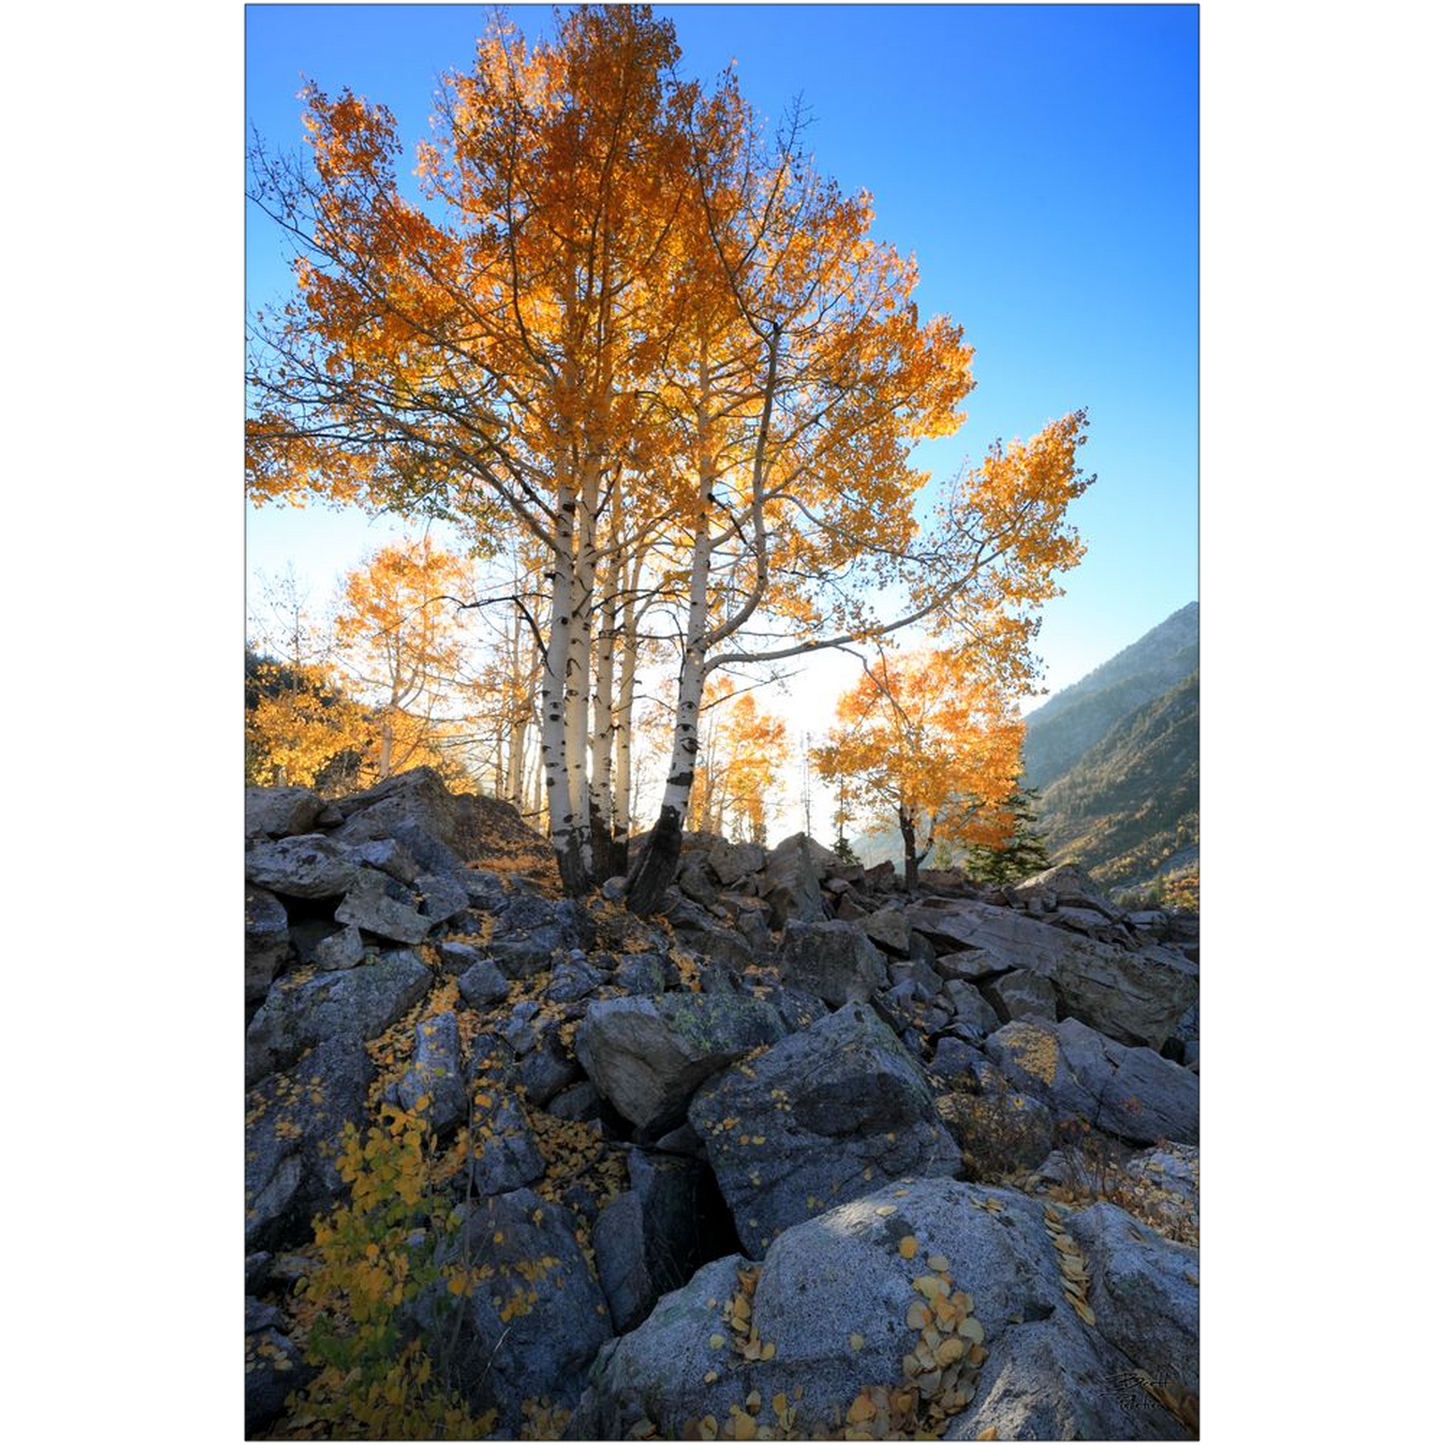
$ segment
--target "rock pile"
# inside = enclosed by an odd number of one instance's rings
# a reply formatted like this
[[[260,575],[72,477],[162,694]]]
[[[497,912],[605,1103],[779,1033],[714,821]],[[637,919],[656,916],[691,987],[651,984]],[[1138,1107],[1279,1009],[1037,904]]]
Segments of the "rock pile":
[[[798,834],[771,849],[687,834],[676,884],[658,920],[627,915],[613,885],[583,902],[552,897],[545,848],[505,804],[453,795],[424,768],[335,803],[298,788],[248,790],[246,816],[247,1432],[310,1408],[329,1378],[310,1342],[317,1328],[318,1220],[357,1203],[357,1141],[415,1124],[428,1149],[430,1215],[404,1235],[397,1339],[415,1345],[479,1433],[510,1437],[863,1438],[1187,1438],[1197,1397],[1198,942],[1192,919],[1120,911],[1078,870],[1058,867],[1010,890],[977,887],[957,872],[926,872],[910,895],[887,864],[865,870]],[[1080,1131],[1114,1151],[1107,1172],[1080,1166]]]

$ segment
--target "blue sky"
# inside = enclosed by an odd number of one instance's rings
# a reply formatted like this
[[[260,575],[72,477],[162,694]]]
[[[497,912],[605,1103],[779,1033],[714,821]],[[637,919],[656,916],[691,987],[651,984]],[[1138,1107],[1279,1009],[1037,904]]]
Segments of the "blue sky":
[[[686,72],[708,78],[736,59],[745,95],[774,117],[798,94],[811,114],[810,142],[821,168],[874,196],[877,233],[919,257],[921,311],[946,311],[963,324],[977,352],[968,423],[956,437],[922,445],[916,456],[941,480],[999,436],[1030,435],[1046,420],[1087,405],[1092,425],[1082,461],[1099,479],[1073,512],[1090,552],[1046,610],[1038,647],[1052,688],[1068,685],[1197,595],[1198,12],[1194,6],[701,6],[656,7],[675,22]],[[250,6],[247,10],[246,117],[273,146],[298,146],[301,76],[387,103],[409,142],[425,135],[438,73],[467,65],[486,12],[479,6]],[[336,575],[394,529],[353,515],[273,508],[248,516],[248,570],[280,571],[290,559],[323,595]],[[282,252],[264,219],[250,212],[246,234],[248,306],[281,296],[290,284]],[[509,7],[529,36],[551,27],[549,7]]]

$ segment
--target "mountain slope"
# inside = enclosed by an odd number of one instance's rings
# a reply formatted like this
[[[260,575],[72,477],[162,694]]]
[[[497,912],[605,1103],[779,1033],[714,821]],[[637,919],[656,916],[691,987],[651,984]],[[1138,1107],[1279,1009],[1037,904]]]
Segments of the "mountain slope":
[[[1114,727],[1144,705],[1159,698],[1199,668],[1199,605],[1191,602],[1078,682],[1056,694],[1027,717],[1028,728],[1024,747],[1027,783],[1043,790],[1059,779]]]
[[[1043,791],[1039,811],[1045,836],[1055,861],[1076,861],[1108,887],[1121,888],[1147,884],[1198,862],[1199,682],[1197,670],[1164,695],[1143,704],[1114,724],[1071,768]]]

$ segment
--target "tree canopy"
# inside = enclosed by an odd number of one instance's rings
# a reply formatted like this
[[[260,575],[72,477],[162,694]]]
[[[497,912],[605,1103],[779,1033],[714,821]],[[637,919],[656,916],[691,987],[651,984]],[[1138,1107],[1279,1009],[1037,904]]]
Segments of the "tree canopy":
[[[565,887],[576,893],[624,868],[631,813],[632,712],[639,664],[672,655],[671,742],[658,817],[627,889],[633,908],[654,910],[671,880],[697,774],[703,694],[713,675],[757,675],[822,648],[871,646],[917,628],[1011,694],[1028,687],[1037,608],[1083,551],[1064,514],[1087,484],[1074,464],[1085,418],[1073,411],[1026,441],[996,445],[920,516],[926,474],[911,461],[915,442],[957,431],[973,381],[973,350],[953,318],[919,316],[917,263],[874,234],[871,197],[846,193],[805,153],[797,114],[769,132],[729,71],[711,89],[682,76],[674,28],[643,6],[579,7],[558,18],[554,37],[532,44],[501,20],[480,39],[472,69],[443,76],[432,136],[415,149],[421,199],[410,199],[399,179],[405,151],[391,111],[354,94],[305,90],[306,153],[292,157],[255,145],[251,197],[294,242],[296,294],[252,324],[247,483],[253,500],[350,504],[455,522],[479,558],[530,548],[530,562],[467,605],[514,609],[513,681],[534,699],[551,839]],[[417,593],[450,594],[440,557]],[[379,692],[399,687],[398,665],[377,656]],[[512,719],[527,712],[508,683]]]

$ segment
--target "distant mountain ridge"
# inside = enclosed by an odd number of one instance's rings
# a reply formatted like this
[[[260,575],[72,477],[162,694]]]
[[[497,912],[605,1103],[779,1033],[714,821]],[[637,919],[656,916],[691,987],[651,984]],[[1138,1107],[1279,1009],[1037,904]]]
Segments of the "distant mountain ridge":
[[[1039,816],[1053,857],[1078,862],[1105,885],[1115,888],[1142,887],[1198,864],[1199,715],[1197,671],[1164,696],[1146,704],[1122,720],[1071,769],[1042,793]]]
[[[1060,692],[1029,718],[1025,744],[1027,782],[1041,790],[1038,818],[1054,860],[1077,862],[1109,888],[1149,890],[1170,876],[1197,870],[1199,851],[1198,797],[1199,748],[1198,602],[1183,608],[1078,683]]]
[[[1024,750],[1026,781],[1030,786],[1045,790],[1079,761],[1117,723],[1140,706],[1160,697],[1199,668],[1199,603],[1189,603],[1079,681],[1057,693],[1028,716]]]

